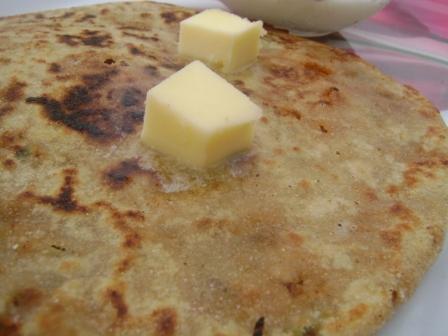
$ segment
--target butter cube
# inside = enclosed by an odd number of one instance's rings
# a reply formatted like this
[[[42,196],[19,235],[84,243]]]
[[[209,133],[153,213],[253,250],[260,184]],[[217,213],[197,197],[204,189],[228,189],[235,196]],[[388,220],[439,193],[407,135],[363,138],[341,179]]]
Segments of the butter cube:
[[[189,166],[196,168],[202,168],[215,164],[232,154],[250,148],[254,132],[254,123],[261,115],[261,109],[246,96],[199,61],[195,61],[148,91],[144,124],[142,135],[142,141],[156,150],[170,155]]]
[[[179,53],[183,56],[190,58],[199,59],[218,67],[222,67],[223,71],[228,72],[233,72],[251,64],[255,61],[258,55],[260,47],[260,36],[264,33],[262,21],[251,22],[236,15],[223,11],[214,9],[204,11],[181,22],[180,26]]]

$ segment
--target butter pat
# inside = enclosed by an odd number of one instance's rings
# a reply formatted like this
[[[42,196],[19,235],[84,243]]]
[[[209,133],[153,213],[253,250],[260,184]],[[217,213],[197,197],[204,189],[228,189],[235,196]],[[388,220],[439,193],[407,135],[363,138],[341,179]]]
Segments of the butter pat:
[[[221,68],[226,72],[233,72],[251,64],[255,61],[258,55],[260,47],[260,36],[264,33],[262,21],[251,22],[236,15],[223,11],[215,9],[211,9],[202,12],[181,22],[180,26],[179,53],[183,56],[203,60]]]
[[[194,61],[155,87],[148,91],[142,139],[144,143],[159,151],[170,155],[189,166],[197,168],[202,168],[215,164],[230,155],[250,148],[254,132],[254,123],[261,115],[261,109],[246,96],[199,61]]]

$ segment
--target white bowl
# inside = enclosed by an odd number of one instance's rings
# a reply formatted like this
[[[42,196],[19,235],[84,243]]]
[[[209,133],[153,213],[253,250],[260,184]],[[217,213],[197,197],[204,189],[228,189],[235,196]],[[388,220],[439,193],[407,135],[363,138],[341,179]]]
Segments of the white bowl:
[[[340,30],[370,16],[385,6],[391,0],[220,0],[238,15],[254,19],[260,19],[275,26],[292,30],[305,35],[323,35]]]

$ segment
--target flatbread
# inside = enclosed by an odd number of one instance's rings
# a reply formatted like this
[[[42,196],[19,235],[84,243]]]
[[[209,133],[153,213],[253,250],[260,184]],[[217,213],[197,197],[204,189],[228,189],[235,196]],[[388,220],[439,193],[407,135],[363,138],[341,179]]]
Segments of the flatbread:
[[[375,333],[401,302],[408,298],[442,246],[448,215],[448,135],[437,110],[413,88],[400,85],[354,55],[268,27],[258,62],[242,73],[225,77],[263,108],[252,151],[208,172],[194,172],[143,146],[139,140],[146,91],[189,62],[177,57],[176,46],[179,21],[193,14],[192,10],[147,2],[112,4],[4,18],[0,22],[0,334],[5,335],[283,335],[369,335]]]

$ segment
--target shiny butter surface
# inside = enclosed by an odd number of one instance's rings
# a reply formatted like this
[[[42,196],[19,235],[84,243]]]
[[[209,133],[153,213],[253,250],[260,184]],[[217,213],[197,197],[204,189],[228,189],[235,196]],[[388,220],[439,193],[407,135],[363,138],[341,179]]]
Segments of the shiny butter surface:
[[[199,61],[195,61],[155,87],[148,92],[145,119],[142,135],[143,142],[161,152],[166,153],[189,166],[200,168],[215,164],[230,155],[250,148],[253,136],[253,122],[261,116],[261,110],[247,97]]]
[[[263,25],[261,21],[253,22],[241,18],[236,15],[219,10],[214,9],[208,10],[182,21],[180,25],[179,53],[185,57],[203,60],[215,66],[221,67],[224,72],[234,72],[249,65],[255,61],[259,52],[260,44],[260,37],[263,32]]]

